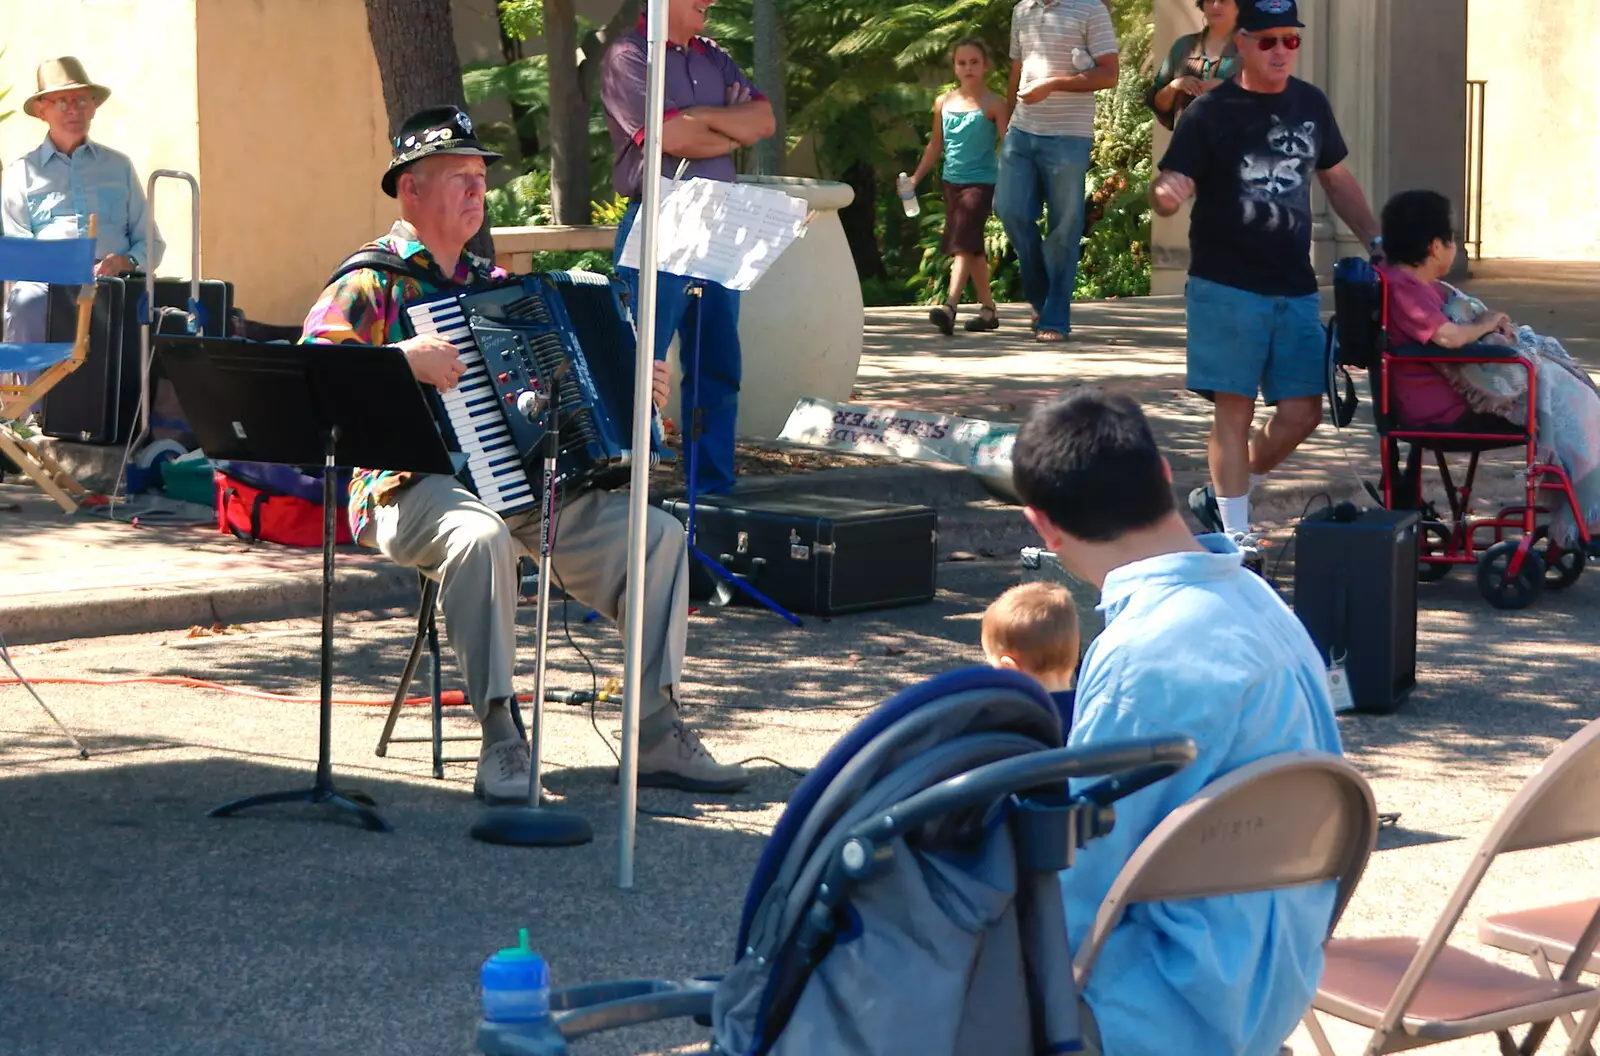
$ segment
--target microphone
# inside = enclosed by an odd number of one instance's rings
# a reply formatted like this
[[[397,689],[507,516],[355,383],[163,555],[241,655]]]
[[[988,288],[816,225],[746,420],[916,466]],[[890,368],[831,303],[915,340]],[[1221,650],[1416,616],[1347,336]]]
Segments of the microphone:
[[[544,412],[549,404],[549,399],[530,390],[526,390],[517,397],[516,408],[530,423],[536,421]]]

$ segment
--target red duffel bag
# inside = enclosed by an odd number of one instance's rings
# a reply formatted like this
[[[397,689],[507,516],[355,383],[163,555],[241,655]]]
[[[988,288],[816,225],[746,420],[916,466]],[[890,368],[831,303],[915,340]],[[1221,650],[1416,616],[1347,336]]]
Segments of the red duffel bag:
[[[320,547],[323,542],[324,508],[321,502],[321,479],[301,473],[292,467],[269,467],[246,463],[229,465],[231,472],[214,471],[218,528],[247,542],[264,541],[303,547]],[[348,488],[346,475],[341,473],[336,485],[339,508],[335,514],[336,542],[342,544],[352,543],[346,507]],[[271,471],[294,474],[296,480],[280,481]],[[256,470],[246,480],[245,473]]]

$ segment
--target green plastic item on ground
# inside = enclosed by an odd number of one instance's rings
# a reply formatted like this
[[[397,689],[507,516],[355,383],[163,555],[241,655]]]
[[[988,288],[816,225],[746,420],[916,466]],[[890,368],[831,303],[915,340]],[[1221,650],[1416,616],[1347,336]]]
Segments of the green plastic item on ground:
[[[212,463],[206,458],[189,459],[162,462],[160,468],[163,492],[170,498],[209,507],[213,506],[215,501]]]

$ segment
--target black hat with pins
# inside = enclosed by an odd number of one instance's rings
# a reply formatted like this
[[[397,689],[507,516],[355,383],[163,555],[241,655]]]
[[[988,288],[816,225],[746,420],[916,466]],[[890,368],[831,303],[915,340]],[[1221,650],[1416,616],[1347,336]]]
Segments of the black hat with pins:
[[[456,106],[429,107],[414,114],[405,121],[392,141],[394,155],[382,179],[382,188],[389,197],[396,197],[396,180],[406,167],[425,157],[436,155],[462,155],[484,157],[486,165],[498,160],[503,156],[483,147],[477,140],[471,118]]]
[[[1299,18],[1295,0],[1239,0],[1236,27],[1247,32],[1256,32],[1267,29],[1287,27],[1304,27]]]

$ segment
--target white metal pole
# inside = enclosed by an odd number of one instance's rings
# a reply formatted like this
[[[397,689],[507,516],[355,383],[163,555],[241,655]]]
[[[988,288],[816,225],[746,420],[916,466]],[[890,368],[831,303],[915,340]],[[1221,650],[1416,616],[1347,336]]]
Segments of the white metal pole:
[[[639,288],[635,314],[637,340],[631,474],[624,648],[625,652],[621,758],[619,775],[620,805],[618,886],[625,889],[633,886],[642,643],[646,529],[649,495],[651,400],[656,326],[658,230],[662,160],[661,147],[664,107],[667,0],[647,0],[647,82],[641,206],[634,222],[640,226]]]

